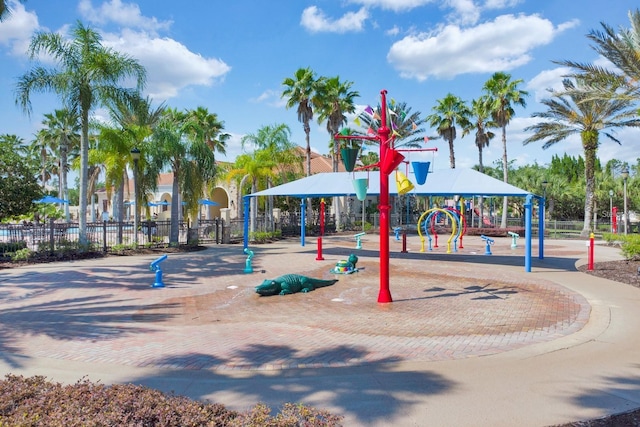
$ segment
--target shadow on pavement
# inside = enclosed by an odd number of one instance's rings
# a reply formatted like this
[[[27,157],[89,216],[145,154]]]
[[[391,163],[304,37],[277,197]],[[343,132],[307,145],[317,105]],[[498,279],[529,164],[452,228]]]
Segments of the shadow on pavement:
[[[299,403],[318,407],[317,398],[333,412],[356,420],[360,426],[392,419],[396,415],[409,411],[410,406],[424,400],[423,396],[450,392],[455,387],[454,383],[440,375],[429,372],[399,372],[391,370],[390,365],[398,360],[384,360],[354,367],[334,368],[303,368],[279,370],[262,370],[244,371],[239,378],[232,370],[210,370],[220,363],[231,363],[206,355],[194,353],[157,360],[154,364],[169,366],[186,363],[198,370],[185,374],[184,370],[170,371],[164,374],[134,379],[134,383],[197,399],[223,404],[231,409],[246,410],[259,402],[267,403],[275,412],[286,402]],[[359,348],[346,345],[297,358],[295,349],[285,346],[255,345],[247,349],[236,353],[233,360],[239,366],[259,363],[277,365],[282,358],[288,358],[290,363],[306,366],[313,365],[316,359],[348,362],[352,358],[366,358],[366,354]]]

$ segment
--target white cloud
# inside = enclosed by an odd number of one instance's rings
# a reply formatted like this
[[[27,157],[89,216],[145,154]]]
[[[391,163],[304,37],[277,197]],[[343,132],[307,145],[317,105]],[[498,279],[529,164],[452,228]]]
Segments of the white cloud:
[[[120,35],[104,34],[104,44],[120,52],[125,53],[137,59],[147,70],[147,87],[146,91],[153,99],[162,100],[177,96],[180,90],[190,85],[200,85],[209,86],[229,72],[231,68],[223,60],[212,58],[206,58],[196,53],[190,51],[187,47],[173,39],[152,37],[143,32],[137,32],[130,30],[124,30]]]
[[[562,82],[566,75],[571,74],[571,69],[567,67],[559,67],[554,69],[542,71],[529,81],[526,88],[529,92],[533,92],[535,96],[535,100],[539,102],[540,100],[550,97],[549,89],[556,91],[562,90],[563,86]]]
[[[406,11],[429,4],[436,2],[433,0],[350,0],[351,3],[358,4],[362,5],[366,7],[375,7],[388,10],[392,10],[398,12]]]
[[[443,78],[452,78],[457,75],[468,73],[485,73],[510,70],[526,64],[532,59],[530,51],[536,47],[547,44],[561,31],[549,21],[536,15],[502,15],[491,21],[469,28],[462,28],[457,25],[446,25],[431,32],[408,36],[392,45],[387,56],[388,61],[406,78],[413,78],[422,81],[430,77]]]
[[[257,103],[263,103],[270,106],[280,108],[284,108],[286,105],[286,99],[281,98],[281,92],[272,89],[268,89],[261,93],[258,97],[250,99],[250,102]]]
[[[448,6],[452,7],[455,10],[447,16],[450,22],[455,22],[461,24],[474,24],[480,19],[480,10],[473,0],[448,0]]]
[[[517,5],[523,1],[521,0],[486,0],[484,5],[483,8],[486,9],[502,9],[516,6]]]
[[[151,18],[143,16],[138,5],[134,3],[124,3],[120,0],[115,0],[105,1],[98,9],[94,8],[91,0],[81,0],[78,6],[78,10],[83,17],[90,22],[96,24],[106,24],[112,22],[124,27],[142,29],[153,32],[169,29],[171,25],[171,21],[158,21],[155,17]]]
[[[40,29],[37,16],[34,12],[27,12],[22,4],[10,0],[9,5],[12,10],[10,17],[0,23],[0,44],[8,47],[11,53],[17,56],[26,55],[29,43],[34,32]]]
[[[319,9],[315,6],[310,6],[303,11],[301,18],[301,25],[311,32],[333,32],[337,33],[356,32],[363,30],[365,21],[369,18],[369,14],[366,8],[362,8],[356,12],[348,12],[340,18],[333,20],[329,18]]]

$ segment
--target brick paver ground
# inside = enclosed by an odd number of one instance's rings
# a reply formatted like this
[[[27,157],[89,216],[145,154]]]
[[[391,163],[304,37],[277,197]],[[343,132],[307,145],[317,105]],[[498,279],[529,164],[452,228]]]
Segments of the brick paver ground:
[[[196,253],[170,255],[162,265],[166,288],[151,288],[155,274],[148,269],[153,257],[115,257],[0,271],[0,345],[5,352],[66,360],[194,369],[259,370],[306,367],[333,367],[408,360],[425,361],[478,357],[555,339],[581,329],[589,319],[590,307],[583,297],[561,286],[524,272],[523,248],[510,249],[511,239],[498,239],[491,248],[493,256],[484,255],[486,247],[479,238],[468,237],[456,253],[446,254],[446,246],[420,254],[420,242],[415,236],[408,239],[408,253],[400,253],[401,244],[391,237],[391,304],[378,304],[379,270],[376,236],[365,236],[362,250],[357,250],[351,236],[324,238],[324,261],[316,261],[315,239],[303,247],[294,240],[253,247],[253,274],[244,274],[246,256],[239,245],[218,245]],[[332,278],[331,267],[352,253],[359,257],[359,273],[337,276],[337,284],[305,294],[261,297],[254,292],[255,285],[284,273],[297,273],[320,278]],[[583,256],[550,243],[546,245],[547,256],[578,257]]]

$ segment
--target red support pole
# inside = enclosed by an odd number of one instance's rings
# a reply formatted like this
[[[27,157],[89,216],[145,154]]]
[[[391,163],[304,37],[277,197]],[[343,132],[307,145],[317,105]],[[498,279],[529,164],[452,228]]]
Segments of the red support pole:
[[[404,230],[402,236],[402,253],[407,253],[407,245],[406,230]]]
[[[378,303],[388,303],[392,302],[392,298],[389,287],[389,212],[390,208],[389,203],[389,173],[384,171],[381,166],[379,175],[380,177],[380,202],[379,206],[380,218],[380,286],[378,298]],[[381,124],[377,132],[379,137],[380,147],[380,161],[383,165],[387,154],[392,154],[389,149],[389,138],[390,130],[387,126],[387,117],[386,90],[381,90]]]
[[[589,248],[588,265],[588,270],[590,271],[594,270],[594,245],[595,247],[594,240],[594,233],[591,233],[590,236]]]

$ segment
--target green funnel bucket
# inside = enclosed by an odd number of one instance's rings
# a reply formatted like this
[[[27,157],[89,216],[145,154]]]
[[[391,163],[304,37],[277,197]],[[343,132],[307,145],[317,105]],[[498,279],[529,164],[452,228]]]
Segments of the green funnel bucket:
[[[358,200],[363,201],[366,199],[367,190],[368,186],[368,179],[366,178],[358,178],[353,180],[353,183],[356,194]]]
[[[359,150],[358,148],[341,148],[341,154],[342,160],[345,167],[346,171],[351,172],[354,170]]]

